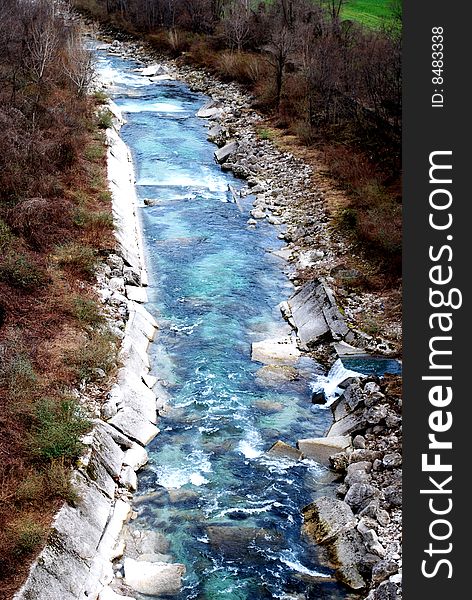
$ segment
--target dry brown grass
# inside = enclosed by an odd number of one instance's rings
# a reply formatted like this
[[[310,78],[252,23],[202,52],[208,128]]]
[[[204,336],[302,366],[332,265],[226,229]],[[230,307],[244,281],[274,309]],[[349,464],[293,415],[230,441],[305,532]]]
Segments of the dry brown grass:
[[[95,125],[90,121],[83,150],[75,159],[72,167],[56,174],[63,193],[58,197],[35,197],[22,200],[13,208],[0,204],[0,240],[2,246],[0,264],[0,440],[0,599],[9,599],[27,573],[29,562],[44,542],[52,516],[63,501],[74,502],[74,494],[69,485],[70,467],[80,447],[76,442],[85,425],[71,418],[69,409],[61,409],[65,392],[84,377],[90,379],[97,369],[111,370],[114,364],[114,342],[108,338],[93,331],[102,326],[103,319],[92,291],[85,282],[93,277],[94,268],[101,255],[114,248],[110,198],[107,188],[103,148],[99,152]],[[46,398],[57,407],[47,411],[37,409]],[[95,108],[90,104],[90,115]]]

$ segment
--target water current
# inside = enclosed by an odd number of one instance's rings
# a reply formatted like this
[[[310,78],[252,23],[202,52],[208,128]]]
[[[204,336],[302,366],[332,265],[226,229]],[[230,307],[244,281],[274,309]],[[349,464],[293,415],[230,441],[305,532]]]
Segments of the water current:
[[[317,496],[333,493],[333,476],[326,467],[309,460],[295,462],[265,455],[277,439],[295,446],[297,439],[322,436],[331,422],[331,412],[309,402],[314,383],[321,372],[316,362],[302,358],[297,366],[301,377],[294,381],[271,380],[257,372],[263,365],[251,360],[251,342],[291,333],[277,305],[294,291],[284,272],[284,261],[272,253],[282,246],[276,227],[262,221],[254,228],[247,225],[252,197],[235,204],[227,186],[240,189],[244,182],[221,170],[212,157],[215,147],[207,141],[206,123],[195,114],[208,98],[177,81],[153,81],[136,72],[137,62],[100,51],[96,55],[102,78],[110,81],[110,93],[128,122],[120,131],[133,156],[149,278],[148,307],[161,326],[155,343],[151,347],[152,372],[169,395],[169,404],[158,422],[161,432],[148,447],[150,462],[140,475],[134,527],[159,531],[168,538],[173,561],[184,563],[187,570],[179,600],[258,600],[275,598],[346,599],[349,592],[330,577],[331,572],[317,562],[313,549],[301,536],[301,508]]]

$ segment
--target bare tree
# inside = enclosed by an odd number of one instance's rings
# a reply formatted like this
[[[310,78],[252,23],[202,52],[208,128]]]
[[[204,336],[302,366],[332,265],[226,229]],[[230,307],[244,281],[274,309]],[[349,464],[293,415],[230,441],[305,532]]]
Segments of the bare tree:
[[[231,48],[232,49],[236,48],[239,52],[242,50],[251,33],[250,15],[248,1],[246,0],[233,0],[233,2],[227,6],[224,12],[223,23],[225,34]]]
[[[279,110],[283,83],[284,70],[291,53],[295,46],[295,42],[293,32],[285,26],[281,28],[276,28],[272,33],[269,44],[265,47],[266,55],[270,64],[274,68],[275,74],[275,104]]]
[[[67,51],[62,57],[62,64],[64,72],[75,87],[78,96],[83,97],[88,91],[94,79],[95,75],[92,52],[85,48],[81,38],[82,34],[80,30],[76,30],[69,40]]]

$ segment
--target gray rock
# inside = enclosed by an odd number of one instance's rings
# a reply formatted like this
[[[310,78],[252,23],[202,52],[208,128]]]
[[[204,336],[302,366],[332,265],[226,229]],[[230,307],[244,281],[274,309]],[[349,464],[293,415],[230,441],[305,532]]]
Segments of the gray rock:
[[[360,535],[354,528],[338,536],[333,542],[329,551],[331,560],[336,570],[336,577],[343,583],[352,589],[357,590],[365,588],[366,583],[360,571],[360,567],[365,556],[365,548]]]
[[[341,533],[351,530],[356,526],[356,519],[350,507],[343,501],[325,496],[318,498],[312,503],[303,508],[302,512],[304,521],[303,526],[303,533],[316,543],[323,544],[330,542]]]
[[[377,405],[370,408],[364,412],[364,417],[367,422],[372,425],[377,425],[383,420],[384,420],[388,413],[388,409],[387,405],[383,404],[381,405]]]
[[[361,435],[356,435],[353,440],[353,444],[352,444],[354,449],[365,449],[366,443],[365,438]]]
[[[345,483],[349,486],[351,486],[356,483],[370,483],[371,478],[369,474],[372,468],[372,463],[364,461],[359,461],[361,462],[351,464],[347,468],[347,475],[345,479]]]
[[[292,296],[288,302],[301,344],[304,349],[314,345],[319,340],[325,337],[331,332],[323,312],[323,305],[327,300],[326,292],[318,280],[304,285]]]
[[[398,572],[398,565],[395,561],[391,560],[381,560],[373,567],[372,572],[372,580],[375,585],[377,585],[391,576]]]
[[[239,145],[237,141],[233,141],[215,151],[214,154],[216,161],[221,164],[226,162],[230,156],[238,150]]]
[[[345,502],[351,507],[354,512],[359,512],[365,508],[373,499],[377,498],[380,494],[379,490],[370,484],[364,483],[356,483],[351,486],[346,495]]]
[[[390,506],[396,507],[400,507],[402,504],[402,485],[401,481],[386,487],[383,489],[385,499]]]
[[[392,582],[388,581],[383,581],[379,586],[374,592],[373,599],[376,600],[401,600],[401,590],[398,585]]]
[[[124,563],[125,583],[134,590],[140,593],[153,596],[170,595],[177,595],[181,591],[182,583],[182,577],[185,572],[185,566],[182,564],[177,564],[153,562],[137,561],[131,558],[125,558]]]
[[[370,473],[372,469],[372,463],[368,461],[357,461],[359,462],[351,463],[347,468],[347,472],[348,474],[352,474],[354,472],[361,471],[366,473]]]
[[[366,422],[364,416],[364,410],[360,408],[355,411],[348,414],[341,419],[333,423],[329,430],[328,435],[329,437],[334,436],[345,436],[364,429]]]
[[[381,391],[380,387],[377,383],[370,381],[372,382],[367,382],[363,388],[365,393],[370,395],[374,393],[379,392]]]
[[[359,405],[363,403],[364,397],[361,387],[358,383],[353,383],[348,386],[345,390],[343,394],[345,400],[351,411],[355,410]]]
[[[401,454],[397,452],[392,452],[394,453],[389,453],[384,455],[382,462],[385,468],[392,469],[401,466],[402,462],[402,456]]]

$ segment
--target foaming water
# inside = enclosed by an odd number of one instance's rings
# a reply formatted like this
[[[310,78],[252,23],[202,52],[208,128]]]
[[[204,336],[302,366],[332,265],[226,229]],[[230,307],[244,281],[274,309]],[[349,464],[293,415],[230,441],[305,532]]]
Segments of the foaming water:
[[[99,51],[98,67],[111,83],[110,92],[127,120],[121,134],[133,154],[150,281],[148,308],[160,323],[159,336],[151,348],[152,370],[172,400],[158,422],[161,432],[149,446],[150,463],[139,475],[139,495],[133,527],[158,530],[168,537],[173,560],[186,564],[184,587],[176,600],[259,600],[275,598],[346,599],[347,590],[329,580],[330,570],[317,563],[314,553],[301,537],[301,508],[316,496],[333,492],[331,472],[313,461],[276,458],[266,452],[278,439],[294,446],[299,438],[323,436],[331,421],[330,413],[310,404],[312,382],[318,370],[309,360],[300,361],[297,381],[267,381],[256,372],[264,365],[251,361],[251,343],[288,332],[277,305],[293,291],[280,266],[280,261],[270,251],[282,247],[275,227],[261,221],[255,230],[247,226],[252,199],[242,199],[239,206],[232,202],[228,186],[238,189],[243,183],[220,169],[213,159],[214,148],[206,139],[205,122],[194,115],[207,99],[175,81],[153,80],[134,70],[142,65]]]
[[[361,373],[345,367],[341,359],[337,359],[326,376],[318,376],[313,384],[313,392],[323,391],[326,398],[325,404],[321,405],[320,408],[326,408],[330,407],[342,391],[339,386],[348,379],[359,377]]]

